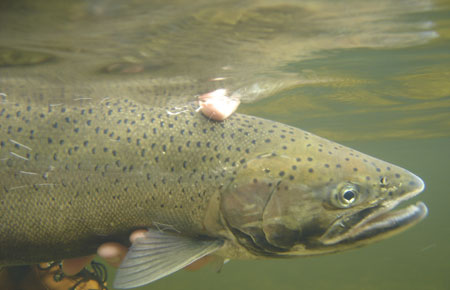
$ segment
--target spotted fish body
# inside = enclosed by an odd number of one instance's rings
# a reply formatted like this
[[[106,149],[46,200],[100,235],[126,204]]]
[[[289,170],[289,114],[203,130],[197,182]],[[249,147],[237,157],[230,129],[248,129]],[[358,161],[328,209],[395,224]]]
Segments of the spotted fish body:
[[[126,242],[129,235],[134,229],[149,228],[191,241],[183,244],[186,253],[192,250],[194,258],[179,262],[170,270],[164,269],[158,274],[151,274],[155,280],[206,254],[214,254],[229,258],[253,258],[319,254],[352,248],[386,237],[415,223],[426,215],[426,207],[422,203],[394,213],[389,211],[400,202],[420,193],[424,186],[420,178],[403,169],[293,127],[251,116],[235,114],[223,123],[206,119],[192,104],[181,108],[153,108],[127,100],[105,100],[99,103],[84,101],[69,105],[46,105],[5,99],[0,106],[0,265],[27,264],[93,254],[101,243],[108,241]],[[125,264],[125,272],[118,287],[126,288],[144,284],[153,280],[132,275],[142,271],[137,263]],[[131,254],[130,260],[147,258]]]

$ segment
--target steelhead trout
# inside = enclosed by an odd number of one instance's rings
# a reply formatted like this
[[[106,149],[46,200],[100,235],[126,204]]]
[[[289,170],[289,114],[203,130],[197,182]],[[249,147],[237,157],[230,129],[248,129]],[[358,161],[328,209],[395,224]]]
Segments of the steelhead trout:
[[[223,122],[212,121],[197,112],[194,104],[179,108],[154,108],[127,100],[105,100],[96,104],[80,100],[77,104],[67,105],[61,104],[47,105],[4,98],[0,105],[0,266],[6,266],[35,263],[93,254],[101,243],[108,241],[126,242],[131,231],[149,227],[149,234],[134,243],[117,273],[114,287],[125,288],[140,286],[170,274],[204,256],[212,254],[225,258],[266,258],[323,254],[354,248],[388,237],[418,222],[426,216],[428,208],[421,202],[402,209],[393,210],[398,204],[419,194],[424,188],[424,182],[409,171],[293,127],[251,116],[235,114]]]

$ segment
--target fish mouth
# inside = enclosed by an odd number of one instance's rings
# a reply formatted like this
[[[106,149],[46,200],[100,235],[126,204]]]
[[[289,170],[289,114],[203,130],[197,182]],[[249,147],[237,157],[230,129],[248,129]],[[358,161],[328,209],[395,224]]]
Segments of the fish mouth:
[[[340,244],[353,244],[357,243],[361,244],[365,244],[384,239],[403,231],[413,226],[422,220],[427,216],[428,210],[426,206],[423,202],[417,202],[416,204],[410,205],[404,208],[396,209],[397,206],[404,201],[414,197],[421,193],[424,189],[425,185],[419,177],[416,177],[416,183],[413,189],[397,199],[384,202],[376,206],[364,209],[351,215],[343,217],[334,222],[330,228],[320,237],[319,241],[326,246]]]

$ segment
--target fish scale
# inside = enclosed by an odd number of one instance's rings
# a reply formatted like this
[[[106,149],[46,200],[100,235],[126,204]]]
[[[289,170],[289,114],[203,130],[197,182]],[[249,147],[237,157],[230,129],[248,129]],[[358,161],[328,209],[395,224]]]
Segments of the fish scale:
[[[0,205],[1,225],[0,236],[9,238],[2,240],[1,260],[14,259],[14,263],[46,260],[92,253],[98,245],[113,236],[127,235],[133,229],[150,226],[154,222],[187,231],[202,232],[204,213],[211,196],[230,182],[235,171],[252,152],[261,137],[255,138],[254,134],[265,135],[269,134],[256,128],[264,125],[263,121],[249,123],[255,118],[242,115],[237,115],[226,122],[220,123],[207,120],[191,106],[182,109],[168,108],[146,108],[126,100],[92,105],[81,105],[76,107],[3,104],[1,111],[1,167],[2,201]],[[48,256],[49,248],[24,247],[30,244],[52,244],[51,251],[58,254]]]
[[[0,109],[0,266],[17,265],[64,259],[93,254],[103,242],[114,241],[129,245],[128,237],[135,229],[148,228],[148,234],[134,242],[117,273],[115,287],[128,288],[146,284],[172,273],[210,253],[226,259],[266,258],[323,254],[347,250],[383,239],[412,226],[427,216],[427,208],[422,202],[400,209],[395,209],[398,204],[421,193],[425,185],[419,177],[402,168],[293,127],[275,122],[241,114],[234,114],[223,122],[216,122],[202,115],[194,104],[177,107],[155,108],[128,100],[105,99],[98,103],[82,97],[67,105],[47,105],[28,102],[21,98],[17,101],[4,97]]]

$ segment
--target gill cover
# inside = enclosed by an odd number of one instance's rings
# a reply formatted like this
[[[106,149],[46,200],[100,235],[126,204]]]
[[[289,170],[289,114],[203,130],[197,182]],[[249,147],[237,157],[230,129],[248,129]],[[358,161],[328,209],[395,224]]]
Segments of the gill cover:
[[[251,160],[241,167],[235,180],[230,185],[222,197],[221,210],[228,226],[236,237],[239,243],[250,251],[257,255],[272,256],[288,252],[291,247],[298,243],[301,236],[301,222],[294,217],[301,216],[295,213],[301,209],[302,189],[287,177],[280,173],[289,161],[287,156],[266,154]]]

